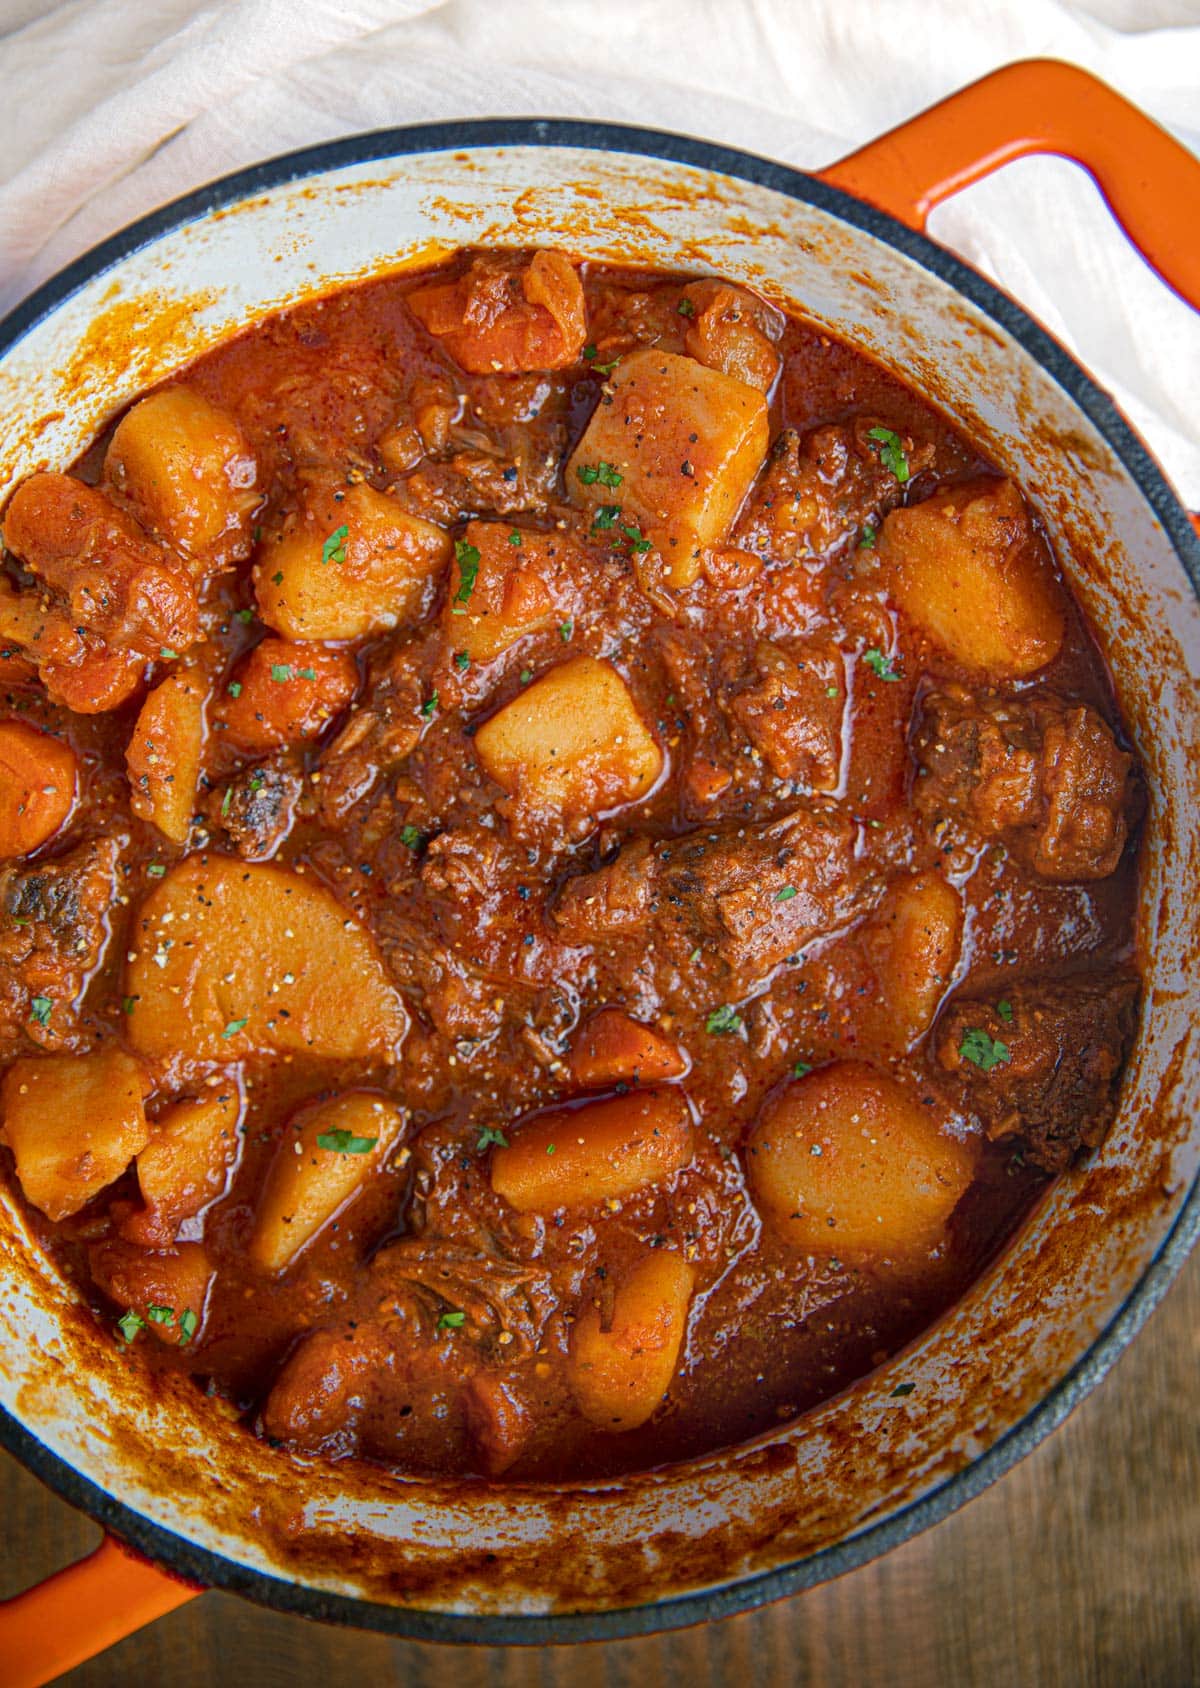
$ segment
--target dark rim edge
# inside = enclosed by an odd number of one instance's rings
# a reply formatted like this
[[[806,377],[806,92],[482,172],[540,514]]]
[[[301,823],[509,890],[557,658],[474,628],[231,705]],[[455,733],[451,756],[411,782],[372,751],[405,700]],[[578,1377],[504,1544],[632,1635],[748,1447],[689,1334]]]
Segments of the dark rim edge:
[[[283,1612],[417,1640],[495,1645],[538,1645],[634,1637],[734,1615],[854,1570],[950,1515],[996,1481],[1059,1425],[1106,1374],[1161,1300],[1200,1234],[1200,1181],[1198,1174],[1170,1230],[1125,1302],[1079,1360],[1035,1407],[971,1463],[890,1517],[794,1564],[638,1607],[592,1612],[533,1615],[476,1615],[394,1606],[327,1592],[252,1569],[185,1539],[117,1500],[52,1451],[6,1410],[0,1408],[0,1443],[53,1491],[150,1559],[195,1583],[238,1594]],[[752,154],[665,131],[609,123],[527,118],[467,120],[378,130],[288,153],[229,175],[180,197],[103,241],[38,287],[0,322],[1,356],[86,284],[168,232],[239,200],[319,173],[420,152],[523,146],[571,147],[659,158],[753,182],[823,210],[887,244],[964,295],[1017,341],[1057,382],[1101,433],[1136,483],[1200,599],[1200,540],[1154,459],[1110,398],[1061,345],[1011,298],[949,251],[893,218],[812,175]]]

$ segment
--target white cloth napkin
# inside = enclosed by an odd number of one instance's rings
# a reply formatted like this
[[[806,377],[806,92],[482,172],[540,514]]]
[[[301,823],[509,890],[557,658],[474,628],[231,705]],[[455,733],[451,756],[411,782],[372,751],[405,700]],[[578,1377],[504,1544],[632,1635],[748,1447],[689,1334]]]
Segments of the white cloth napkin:
[[[172,0],[0,0],[0,308],[7,308],[65,262],[138,215],[231,169],[304,144],[384,125],[477,115],[585,116],[641,123],[717,140],[805,167],[818,167],[1000,63],[1035,55],[1065,58],[1097,72],[1200,153],[1200,0],[713,0]],[[930,231],[1021,299],[1105,384],[1146,438],[1192,509],[1200,506],[1200,319],[1163,286],[1119,233],[1087,178],[1070,164],[1023,160],[937,211]]]

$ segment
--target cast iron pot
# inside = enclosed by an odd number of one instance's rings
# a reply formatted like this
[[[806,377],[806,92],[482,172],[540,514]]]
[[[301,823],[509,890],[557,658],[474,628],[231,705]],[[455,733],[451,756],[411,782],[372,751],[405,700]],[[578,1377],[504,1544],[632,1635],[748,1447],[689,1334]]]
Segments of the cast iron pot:
[[[131,1366],[33,1246],[11,1200],[0,1201],[0,1438],[26,1465],[110,1532],[98,1553],[0,1610],[0,1675],[10,1688],[43,1682],[207,1586],[236,1591],[281,1610],[440,1641],[544,1643],[629,1635],[729,1614],[850,1570],[974,1497],[1060,1421],[1112,1364],[1177,1272],[1200,1224],[1197,1013],[1200,996],[1200,702],[1200,546],[1184,512],[1141,443],[1085,372],[1011,300],[919,232],[933,203],[1015,155],[1055,150],[1087,165],[1140,249],[1182,296],[1200,305],[1200,165],[1147,119],[1081,71],[1043,61],[1001,70],[816,177],[701,142],[646,130],[558,121],[467,122],[379,132],[300,152],[227,178],[135,224],[47,283],[0,327],[0,497],[35,467],[62,467],[139,390],[266,313],[354,280],[420,263],[462,243],[562,245],[574,255],[718,272],[777,294],[900,372],[956,419],[1033,495],[1106,648],[1151,787],[1139,936],[1147,1000],[1118,1119],[1103,1150],[1059,1181],[1009,1250],[951,1313],[891,1364],[793,1424],[741,1448],[647,1475],[573,1487],[396,1478],[366,1467],[286,1458],[214,1412],[183,1379],[150,1379]]]

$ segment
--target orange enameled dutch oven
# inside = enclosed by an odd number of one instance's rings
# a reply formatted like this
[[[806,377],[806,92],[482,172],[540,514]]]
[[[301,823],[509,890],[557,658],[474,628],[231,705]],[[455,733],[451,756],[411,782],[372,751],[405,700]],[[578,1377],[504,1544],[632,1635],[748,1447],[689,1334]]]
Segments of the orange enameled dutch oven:
[[[109,240],[36,292],[0,328],[0,497],[34,467],[64,466],[136,391],[273,309],[471,243],[560,245],[576,256],[715,272],[769,290],[906,376],[1031,492],[1102,641],[1152,792],[1139,929],[1147,1005],[1114,1130],[1099,1153],[1064,1176],[971,1293],[904,1353],[904,1397],[889,1366],[755,1443],[664,1470],[606,1482],[555,1487],[397,1477],[365,1465],[286,1458],[210,1410],[185,1378],[150,1378],[131,1368],[30,1241],[12,1198],[0,1204],[0,1438],[26,1465],[110,1532],[95,1555],[0,1608],[0,1678],[10,1688],[38,1685],[212,1585],[284,1610],[428,1639],[538,1643],[627,1635],[728,1614],[842,1573],[900,1542],[978,1493],[1061,1421],[1111,1364],[1165,1290],[1200,1228],[1200,1062],[1194,1058],[1200,985],[1200,818],[1200,543],[1163,476],[1103,391],[1018,305],[921,233],[930,209],[954,191],[1024,153],[1055,152],[1082,163],[1145,258],[1184,299],[1200,307],[1200,164],[1147,118],[1082,71],[1034,61],[999,71],[815,176],[668,133],[568,121],[465,122],[372,133],[280,158],[192,194]]]

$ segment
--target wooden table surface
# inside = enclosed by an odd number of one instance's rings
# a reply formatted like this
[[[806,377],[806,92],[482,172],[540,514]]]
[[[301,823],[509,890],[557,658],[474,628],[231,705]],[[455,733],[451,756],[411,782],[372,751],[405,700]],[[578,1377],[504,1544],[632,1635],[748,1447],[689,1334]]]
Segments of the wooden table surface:
[[[1091,1688],[1177,1688],[1200,1682],[1200,1251],[1145,1330],[1099,1389],[1036,1453],[968,1507],[890,1555],[842,1579],[758,1612],[673,1635],[570,1649],[465,1649],[399,1642],[267,1613],[227,1595],[205,1595],[62,1679],[74,1688],[221,1688],[230,1683],[256,1688],[391,1688],[646,1688],[679,1682],[694,1688],[797,1688],[809,1684],[873,1688],[929,1688],[933,1684]],[[0,1462],[0,1595],[7,1595],[91,1548],[99,1532],[11,1461]]]

